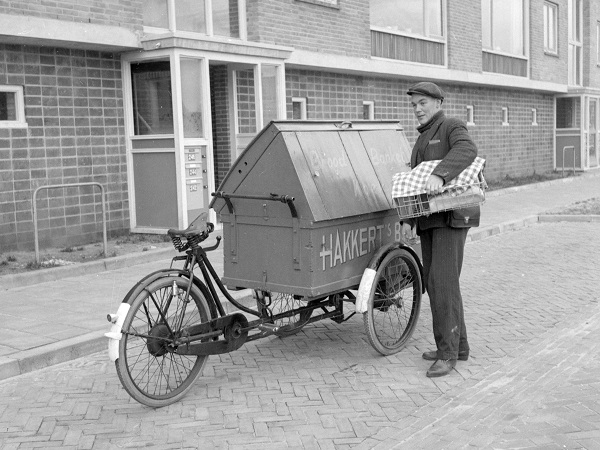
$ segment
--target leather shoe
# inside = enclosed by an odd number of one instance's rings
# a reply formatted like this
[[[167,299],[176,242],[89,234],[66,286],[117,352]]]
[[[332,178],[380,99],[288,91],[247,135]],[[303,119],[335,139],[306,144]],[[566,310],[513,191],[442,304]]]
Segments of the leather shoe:
[[[450,360],[437,360],[429,369],[426,374],[427,377],[439,377],[444,376],[451,372],[454,368],[456,364],[455,358]]]
[[[439,359],[437,356],[437,351],[430,351],[422,353],[422,357],[423,359],[431,361],[435,361]],[[467,351],[459,351],[458,354],[458,360],[464,361],[468,360],[469,356],[469,352]]]

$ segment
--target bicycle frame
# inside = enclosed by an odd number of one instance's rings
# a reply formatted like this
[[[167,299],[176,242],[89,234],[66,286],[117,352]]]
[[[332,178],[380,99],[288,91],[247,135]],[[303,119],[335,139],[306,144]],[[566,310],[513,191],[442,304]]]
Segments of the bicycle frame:
[[[182,330],[182,337],[173,343],[177,348],[176,352],[180,354],[193,355],[205,355],[225,353],[235,350],[246,342],[262,338],[278,332],[278,328],[270,322],[306,312],[322,309],[323,313],[308,319],[306,324],[330,318],[340,323],[348,319],[355,313],[344,319],[343,306],[343,296],[352,302],[356,299],[350,292],[334,293],[324,297],[310,300],[306,306],[286,311],[276,314],[269,314],[267,318],[260,312],[244,306],[230,295],[218,276],[206,253],[218,248],[221,240],[218,236],[216,244],[205,249],[200,246],[187,250],[185,256],[177,256],[172,259],[171,270],[175,261],[185,261],[183,269],[178,273],[190,279],[190,284],[185,295],[184,304],[188,303],[189,294],[193,283],[203,282],[207,288],[211,298],[206,299],[211,303],[210,308],[218,313],[218,317],[204,323],[191,325]],[[240,312],[227,314],[215,287],[215,285],[228,301],[238,309],[257,318],[251,322]],[[196,266],[200,269],[202,276],[198,277],[193,273]],[[259,330],[256,334],[248,335],[251,330]],[[216,341],[221,335],[225,337],[224,341]],[[325,307],[335,307],[333,311],[328,311]]]

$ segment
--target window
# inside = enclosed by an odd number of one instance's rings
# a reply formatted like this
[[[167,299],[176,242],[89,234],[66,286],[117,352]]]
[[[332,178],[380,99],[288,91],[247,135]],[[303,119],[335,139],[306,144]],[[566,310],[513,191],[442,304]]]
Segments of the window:
[[[278,66],[263,64],[261,67],[261,79],[262,103],[263,125],[264,126],[272,120],[276,120],[278,118],[277,97],[277,78]]]
[[[598,65],[600,65],[600,22],[597,22],[596,29],[596,35],[597,33],[596,40],[597,62]]]
[[[23,88],[19,86],[0,85],[0,128],[24,128],[28,126],[25,120],[24,107]]]
[[[445,29],[445,19],[444,14],[446,0],[404,0],[395,2],[390,0],[370,0],[371,36],[371,52],[372,56],[420,63],[444,66],[446,62]]]
[[[240,24],[246,20],[240,20],[240,12],[245,10],[244,4],[245,0],[146,0],[142,2],[143,8],[143,22],[144,26],[199,33],[211,36],[219,36],[241,38]],[[174,17],[169,17],[169,11],[174,12]]]
[[[204,137],[203,126],[202,101],[202,86],[201,61],[196,59],[186,58],[181,58],[181,92],[184,138],[200,138]]]
[[[147,0],[142,3],[143,23],[146,26],[169,29],[168,5],[166,0]]]
[[[439,38],[443,36],[442,4],[442,0],[404,0],[401,2],[395,2],[387,0],[370,0],[371,25],[392,32],[429,37]]]
[[[525,56],[525,11],[524,4],[525,0],[482,0],[482,31],[483,49],[510,55]]]
[[[558,7],[556,4],[549,2],[545,2],[543,8],[544,32],[544,51],[548,53],[557,54],[558,50],[558,38],[557,34],[558,18]]]
[[[292,120],[303,120],[307,119],[307,115],[306,98],[292,98]]]
[[[366,120],[374,120],[374,102],[372,101],[363,101],[363,119]]]
[[[508,107],[502,107],[501,113],[502,123],[503,126],[508,126],[509,124],[509,120]]]
[[[536,126],[538,125],[537,120],[537,110],[536,108],[532,108],[531,113],[532,111],[532,126]]]
[[[167,60],[132,64],[131,69],[133,101],[134,135],[151,135],[174,134],[171,83],[170,64]]]
[[[474,120],[474,107],[471,105],[467,106],[466,107],[466,121],[467,125],[475,125]]]
[[[568,57],[568,84],[580,86],[582,85],[582,38],[581,34],[582,24],[582,0],[569,0],[569,34]]]

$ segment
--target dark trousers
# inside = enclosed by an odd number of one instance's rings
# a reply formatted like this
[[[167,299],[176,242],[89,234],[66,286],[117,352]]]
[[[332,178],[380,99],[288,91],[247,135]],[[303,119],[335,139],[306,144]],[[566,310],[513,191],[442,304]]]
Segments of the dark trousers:
[[[462,298],[460,290],[459,280],[463,261],[464,249],[468,228],[456,228],[442,227],[420,231],[422,255],[426,288],[429,296],[433,320],[433,330],[439,359],[457,359],[459,351],[468,353],[469,348],[465,323]]]

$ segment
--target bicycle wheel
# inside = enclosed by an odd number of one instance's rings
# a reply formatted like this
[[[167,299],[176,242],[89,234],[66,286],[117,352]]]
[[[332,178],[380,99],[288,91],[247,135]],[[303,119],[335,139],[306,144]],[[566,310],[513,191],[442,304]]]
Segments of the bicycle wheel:
[[[274,292],[259,290],[255,290],[255,294],[257,303],[258,310],[261,314],[261,318],[265,318],[270,319],[272,316],[296,309],[306,305],[306,303],[302,301],[302,297],[291,294]],[[298,333],[310,318],[312,314],[312,310],[308,310],[290,316],[269,321],[280,328],[274,333],[280,337],[286,337]]]
[[[190,282],[187,278],[168,276],[152,282],[132,300],[130,308],[122,327],[123,335],[119,343],[119,356],[115,363],[119,378],[126,391],[138,402],[151,407],[161,407],[174,403],[183,397],[191,387],[195,379],[200,375],[208,356],[180,355],[175,352],[174,340],[180,337],[185,327],[210,320],[211,316],[208,302],[211,297],[204,285],[192,285],[189,296],[189,301],[185,303],[185,295]]]
[[[377,269],[368,303],[368,309],[363,315],[363,319],[367,336],[370,343],[378,352],[384,355],[391,355],[401,350],[412,335],[419,316],[422,295],[421,284],[421,274],[417,263],[412,255],[404,249],[395,249],[386,255]]]

